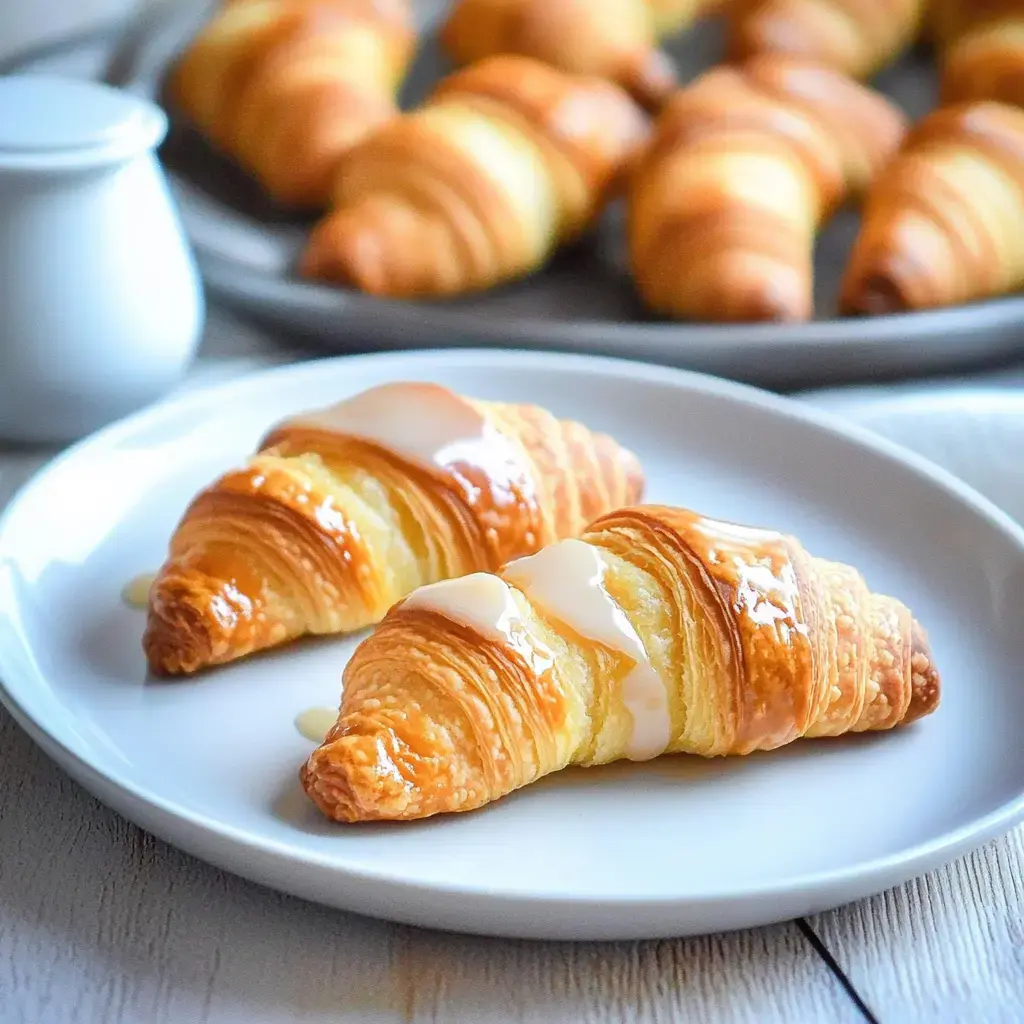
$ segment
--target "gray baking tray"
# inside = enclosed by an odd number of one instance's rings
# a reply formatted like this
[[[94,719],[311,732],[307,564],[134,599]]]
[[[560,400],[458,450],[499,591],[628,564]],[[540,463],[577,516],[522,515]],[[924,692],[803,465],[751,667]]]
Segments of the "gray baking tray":
[[[836,318],[833,312],[839,279],[858,224],[855,211],[843,211],[826,226],[816,251],[819,320],[801,325],[719,325],[657,321],[642,309],[625,270],[620,208],[614,206],[590,237],[556,257],[549,267],[517,283],[456,301],[386,300],[299,280],[291,269],[311,223],[295,221],[269,204],[251,181],[228,160],[213,152],[167,102],[172,128],[160,152],[210,291],[260,319],[331,351],[471,345],[586,351],[682,366],[772,387],[783,388],[943,372],[998,363],[1024,351],[1024,295],[939,311],[872,318]],[[164,103],[162,88],[168,62],[182,49],[215,5],[206,0],[166,0],[151,7],[122,38],[110,76],[128,88]],[[911,53],[873,83],[915,117],[934,105],[936,81],[929,53],[921,50]],[[425,39],[401,99],[405,107],[414,104],[449,67],[436,44],[433,28],[449,6],[446,0],[419,0],[415,4]],[[720,27],[706,22],[669,45],[685,81],[717,61],[721,53]]]

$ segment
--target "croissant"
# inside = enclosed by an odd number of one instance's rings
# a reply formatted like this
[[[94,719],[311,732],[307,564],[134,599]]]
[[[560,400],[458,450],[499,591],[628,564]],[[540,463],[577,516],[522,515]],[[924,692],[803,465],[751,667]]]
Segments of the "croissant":
[[[377,630],[359,645],[346,668],[338,720],[300,770],[303,788],[324,814],[336,820],[412,819],[477,808],[569,765],[588,766],[678,752],[713,757],[771,750],[802,737],[828,737],[905,725],[935,710],[941,686],[924,630],[899,600],[871,592],[855,568],[810,556],[793,537],[704,518],[684,509],[642,505],[612,512],[593,523],[579,539],[564,540],[506,566],[497,574],[479,573],[419,589],[391,610]]]
[[[279,205],[299,208],[323,206],[328,200],[340,160],[354,143],[397,113],[396,94],[413,54],[415,37],[406,0],[230,0],[199,33],[173,68],[170,84],[170,96],[209,141],[244,167]]]
[[[429,383],[398,383],[370,389],[334,406],[286,420],[271,430],[247,464],[222,476],[191,502],[170,541],[168,556],[151,587],[143,646],[153,672],[164,675],[189,673],[308,635],[355,631],[378,621],[393,603],[422,584],[478,570],[489,570],[557,539],[579,533],[594,515],[639,498],[644,483],[637,457],[610,438],[535,406],[476,401]]]
[[[619,184],[624,168],[648,136],[648,121],[624,91],[602,79],[570,76],[531,59],[508,55],[491,57],[444,79],[421,109],[390,122],[348,154],[335,194],[335,210],[314,228],[299,268],[303,276],[354,286],[371,294],[396,297],[437,297],[477,291],[520,277],[542,266],[559,245],[572,241],[593,222]]]
[[[568,72],[605,77],[620,84],[649,109],[659,106],[677,85],[676,72],[669,58],[656,46],[660,37],[682,29],[698,16],[704,0],[457,0],[441,30],[439,42],[456,64],[466,64],[500,53],[515,53],[541,60]]]
[[[641,297],[654,311],[674,317],[711,321],[804,321],[813,311],[813,248],[818,227],[848,197],[860,194],[897,148],[906,128],[906,119],[887,99],[835,71],[792,58],[765,54],[740,65],[715,67],[670,100],[658,121],[652,143],[636,163],[628,196],[627,229],[631,272]]]
[[[954,305],[1015,290],[1024,286],[1024,110],[997,103],[984,101],[941,108],[914,125],[902,150],[876,182],[866,201],[863,220],[842,284],[840,309],[849,314],[881,314]]]
[[[732,0],[725,13],[727,21],[727,51],[731,60],[741,61],[757,53],[786,54],[824,64],[857,78],[866,79],[897,59],[914,41],[921,31],[928,0]]]
[[[937,0],[933,26],[941,52],[941,99],[946,104],[992,99],[1024,107],[1024,6],[1017,0]]]

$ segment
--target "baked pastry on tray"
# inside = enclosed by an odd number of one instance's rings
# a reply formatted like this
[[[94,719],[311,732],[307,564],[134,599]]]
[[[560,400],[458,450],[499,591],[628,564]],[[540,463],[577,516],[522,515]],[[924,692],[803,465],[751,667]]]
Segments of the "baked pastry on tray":
[[[329,199],[340,160],[348,149],[370,131],[397,114],[396,96],[414,53],[416,39],[407,0],[227,0],[191,42],[172,68],[170,95],[205,137],[254,176],[272,198],[284,207],[319,208]]]
[[[659,38],[684,29],[702,12],[707,0],[456,0],[440,32],[441,45],[457,64],[466,64],[500,53],[514,53],[538,59],[568,72],[600,76],[618,83],[648,108],[657,108],[677,85],[676,71],[671,61],[658,47]]]
[[[880,175],[866,198],[861,227],[843,281],[840,310],[848,314],[879,315],[950,306],[1016,291],[1024,287],[1024,110],[997,102],[981,101],[942,107],[919,121],[910,132],[902,149]]]
[[[1024,5],[1018,0],[934,0],[933,29],[934,40],[940,51],[941,94],[943,102],[949,104],[989,99],[1024,107]]]
[[[802,58],[829,66],[857,78],[867,79],[886,66],[895,62],[919,35],[930,0],[728,0],[724,10],[729,26],[727,45],[731,60],[744,60],[756,54],[773,53]]]
[[[543,266],[559,246],[574,241],[592,225],[622,181],[624,170],[648,138],[650,122],[621,88],[600,78],[569,75],[530,58],[506,55],[484,59],[441,80],[423,106],[390,122],[348,153],[334,195],[334,208],[314,229],[298,269],[303,276],[356,288],[376,296],[435,298],[477,292],[521,277]]]
[[[673,97],[657,121],[653,142],[635,164],[628,196],[628,243],[631,272],[641,297],[651,309],[665,316],[709,322],[809,320],[813,311],[813,256],[817,230],[845,201],[862,193],[899,146],[906,128],[906,117],[884,96],[833,70],[785,56],[765,55],[738,66],[716,66]]]
[[[373,634],[359,645],[346,668],[338,721],[301,769],[303,788],[324,814],[339,821],[404,820],[475,809],[567,766],[649,759],[668,752],[715,757],[771,750],[802,737],[828,737],[905,725],[936,710],[941,686],[924,630],[901,601],[872,592],[855,568],[811,556],[793,536],[711,520],[680,508],[641,506],[610,512],[581,534],[505,566],[496,574],[479,573],[419,589],[393,608]]]
[[[168,555],[151,587],[143,645],[152,671],[162,675],[187,673],[233,660],[305,635],[350,632],[378,622],[393,603],[423,584],[480,570],[491,570],[556,540],[577,535],[594,516],[641,498],[644,477],[636,457],[611,438],[535,406],[476,401],[434,384],[410,382],[378,386],[329,408],[297,416],[273,427],[246,465],[226,473],[193,499],[171,538]]]

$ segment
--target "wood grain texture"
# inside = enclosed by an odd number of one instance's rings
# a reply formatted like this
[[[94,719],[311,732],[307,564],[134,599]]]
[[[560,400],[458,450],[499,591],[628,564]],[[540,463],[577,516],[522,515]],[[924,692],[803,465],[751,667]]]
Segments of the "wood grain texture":
[[[505,942],[424,932],[339,913],[271,892],[216,870],[148,836],[102,806],[69,780],[0,709],[0,1019],[5,1024],[149,1024],[266,1024],[331,1021],[343,1024],[540,1022],[553,1024],[707,1022],[854,1022],[862,1019],[795,925],[683,941],[592,945]],[[951,867],[874,899],[813,919],[814,926],[882,1022],[1024,1021],[1024,839],[1019,831]],[[191,382],[210,382],[283,357],[275,341],[218,311],[211,316],[202,359]],[[49,452],[0,450],[0,506]]]
[[[794,924],[692,940],[584,945],[502,941],[429,932],[336,912],[267,890],[205,865],[142,832],[96,802],[42,754],[6,713],[0,710],[3,804],[0,816],[0,1003],[4,1024],[136,1024],[143,1021],[200,1024],[314,1022],[377,1024],[499,1024],[698,1021],[717,1022],[831,1021],[839,1024],[861,1020],[853,1005]]]
[[[946,867],[870,899],[811,918],[810,923],[870,1008],[883,1021],[917,1024],[976,1021],[991,1024],[1017,1024],[1024,1019],[1024,828],[1018,828],[1006,837],[990,843]]]

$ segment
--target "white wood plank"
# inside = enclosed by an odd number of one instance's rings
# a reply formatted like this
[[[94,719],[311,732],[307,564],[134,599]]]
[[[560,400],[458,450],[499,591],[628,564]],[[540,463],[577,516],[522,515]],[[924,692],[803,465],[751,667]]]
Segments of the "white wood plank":
[[[199,1024],[314,1022],[381,1024],[555,1022],[559,1024],[634,1021],[644,1024],[673,1021],[740,1022],[808,1021],[855,1022],[860,1019],[849,999],[794,925],[685,941],[584,945],[500,941],[427,932],[339,913],[271,892],[205,865],[157,841],[98,804],[50,762],[4,712],[0,711],[0,1006],[5,1024],[137,1024],[142,1021]]]
[[[906,1024],[978,1021],[987,1024],[1018,1024],[1024,1020],[1024,829],[1019,828],[1006,837],[993,842],[950,865],[876,897],[810,919],[810,923],[880,1021]]]

